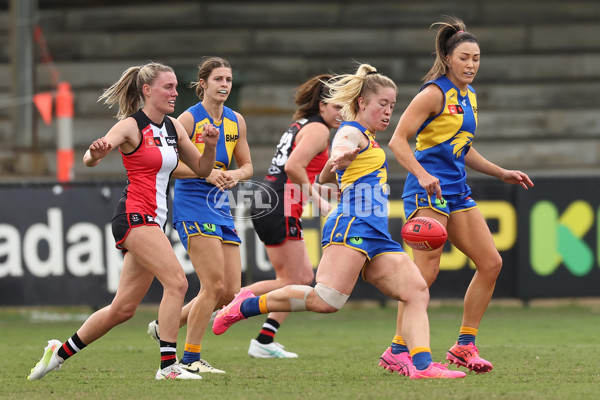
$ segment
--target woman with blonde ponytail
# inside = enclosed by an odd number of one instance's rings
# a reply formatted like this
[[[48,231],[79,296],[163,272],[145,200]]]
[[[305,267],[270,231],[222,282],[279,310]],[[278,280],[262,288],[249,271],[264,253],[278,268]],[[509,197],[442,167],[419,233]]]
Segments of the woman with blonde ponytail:
[[[243,289],[230,304],[218,312],[213,325],[214,334],[222,334],[233,324],[245,318],[271,312],[310,311],[321,313],[332,313],[341,309],[349,297],[360,275],[386,295],[405,302],[404,317],[406,321],[404,332],[416,365],[407,372],[412,379],[431,378],[462,378],[466,373],[448,370],[445,366],[433,362],[429,345],[429,325],[427,313],[429,294],[426,284],[417,267],[399,244],[392,239],[388,229],[388,204],[387,163],[385,153],[376,140],[376,134],[388,127],[397,96],[397,88],[393,81],[368,64],[361,64],[355,74],[342,75],[327,83],[329,93],[326,102],[342,105],[341,113],[344,119],[333,140],[331,154],[319,178],[321,182],[336,181],[341,189],[341,200],[338,206],[328,217],[324,225],[322,238],[323,254],[317,270],[315,287],[301,284],[289,285],[257,297],[251,290]]]
[[[341,122],[340,106],[326,101],[327,90],[324,83],[333,77],[329,73],[312,77],[297,88],[294,101],[297,107],[291,124],[283,134],[280,140],[267,173],[262,182],[262,186],[253,200],[251,208],[252,222],[258,236],[265,246],[268,257],[276,273],[275,279],[255,282],[247,287],[256,294],[261,294],[292,284],[313,284],[314,272],[307,247],[304,240],[301,218],[306,200],[310,198],[323,217],[329,213],[331,206],[326,197],[331,189],[317,184],[315,180],[329,158],[329,149],[331,130],[338,128]],[[262,326],[256,339],[251,339],[248,351],[249,356],[255,358],[297,358],[297,354],[285,350],[281,344],[275,341],[275,336],[289,313],[270,313]]]
[[[163,285],[163,295],[159,308],[159,318],[162,329],[160,348],[160,366],[155,375],[155,379],[201,379],[198,375],[187,372],[177,363],[176,346],[180,314],[187,288],[187,278],[164,231],[167,214],[167,190],[171,173],[176,167],[180,158],[200,176],[211,172],[215,159],[215,149],[219,132],[213,127],[204,127],[205,152],[201,154],[197,151],[180,123],[166,114],[173,113],[177,96],[177,79],[171,67],[156,63],[128,68],[118,81],[103,93],[100,99],[110,106],[118,104],[117,122],[105,136],[92,142],[83,158],[84,165],[94,167],[116,147],[121,154],[128,180],[122,197],[118,203],[112,221],[112,228],[117,248],[123,251],[124,257],[118,289],[111,304],[93,313],[68,341],[50,340],[42,358],[31,371],[28,379],[39,379],[54,370],[58,370],[66,360],[107,333],[112,328],[130,319],[155,278]]]
[[[471,190],[466,182],[466,166],[509,183],[519,185],[525,189],[534,185],[529,177],[521,171],[504,169],[489,161],[477,152],[473,146],[478,114],[476,93],[471,85],[479,69],[481,54],[477,38],[466,30],[465,24],[455,17],[431,25],[438,27],[435,43],[436,55],[434,64],[424,78],[425,83],[402,115],[389,144],[397,160],[408,172],[403,194],[406,220],[416,217],[433,217],[445,226],[451,243],[471,259],[477,269],[465,295],[463,317],[457,341],[447,353],[447,360],[477,373],[492,371],[492,363],[480,357],[475,342],[480,322],[492,297],[496,281],[502,266],[502,259],[496,248],[488,226],[471,195]],[[401,331],[403,326],[403,304],[399,303],[397,331],[391,346],[381,356],[380,365],[391,370],[399,370],[398,366],[411,362]],[[432,251],[413,250],[414,259],[428,285],[432,285],[437,276],[443,247]],[[416,149],[414,154],[408,141],[416,135]]]

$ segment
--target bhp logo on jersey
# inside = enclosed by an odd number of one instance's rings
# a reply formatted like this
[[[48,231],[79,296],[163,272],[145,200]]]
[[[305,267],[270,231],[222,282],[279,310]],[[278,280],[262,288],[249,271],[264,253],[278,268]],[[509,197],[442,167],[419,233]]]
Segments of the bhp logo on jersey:
[[[269,214],[275,209],[281,200],[275,190],[269,186],[261,182],[253,181],[246,181],[231,190],[220,191],[216,186],[210,190],[207,196],[207,206],[215,213],[221,215],[226,218],[233,219],[231,210],[240,207],[244,207],[245,203],[253,205],[254,212],[249,217],[236,217],[239,219],[255,219]]]

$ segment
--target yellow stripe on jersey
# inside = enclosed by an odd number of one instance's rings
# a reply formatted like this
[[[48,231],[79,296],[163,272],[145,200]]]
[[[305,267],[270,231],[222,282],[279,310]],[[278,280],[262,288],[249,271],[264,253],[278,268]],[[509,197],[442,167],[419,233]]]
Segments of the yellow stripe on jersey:
[[[455,156],[457,158],[461,156],[464,149],[472,143],[474,137],[473,133],[465,131],[460,131],[451,142],[453,146],[453,153]]]
[[[221,131],[224,136],[223,140],[225,141],[225,147],[227,155],[227,159],[231,161],[238,139],[238,124],[226,117],[224,120],[218,123],[213,123],[215,127],[220,128],[223,124],[223,128]],[[193,142],[201,154],[204,150],[204,144],[202,137],[203,126],[210,123],[209,118],[204,118],[204,119],[196,123],[194,128],[194,132],[191,138],[192,144]],[[228,165],[226,165],[220,161],[215,161],[215,169],[219,169],[224,171],[228,170]]]
[[[196,123],[194,128],[194,132],[191,138],[191,140],[200,152],[201,153],[203,153],[204,147],[204,143],[202,139],[202,136],[203,126],[207,124],[211,124],[208,118],[204,118],[204,119]]]
[[[430,122],[417,136],[416,151],[422,151],[431,148],[454,137],[461,128],[463,124],[463,114],[459,113],[451,113],[449,107],[459,106],[457,89],[451,88],[445,94],[445,105],[441,114]],[[462,149],[473,140],[473,132],[463,132],[458,133],[460,140],[455,139],[452,143],[455,149],[455,154]],[[471,105],[475,111],[477,107],[476,97],[474,93],[469,90],[468,95]],[[475,120],[477,123],[477,113],[475,112]]]
[[[225,141],[228,156],[229,160],[232,160],[232,156],[237,143],[238,137],[238,124],[235,122],[227,118],[225,118],[223,122],[224,123]]]
[[[360,178],[370,174],[376,171],[378,171],[377,175],[382,185],[387,182],[387,170],[384,165],[386,160],[386,158],[384,150],[378,147],[373,148],[375,142],[370,140],[369,147],[360,152],[352,163],[346,169],[341,177],[341,189],[342,191],[347,187],[357,182]]]

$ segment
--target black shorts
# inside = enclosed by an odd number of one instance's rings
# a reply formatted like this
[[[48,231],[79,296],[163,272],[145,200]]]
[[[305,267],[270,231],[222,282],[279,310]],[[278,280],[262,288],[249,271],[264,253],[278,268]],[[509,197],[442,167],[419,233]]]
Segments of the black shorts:
[[[287,217],[273,213],[268,214],[252,220],[253,226],[261,241],[267,246],[271,246],[280,245],[288,239],[295,240],[303,240],[303,234],[301,220],[293,217]]]
[[[140,226],[151,225],[160,226],[151,215],[136,213],[122,213],[113,217],[112,222],[112,232],[116,243],[116,247],[124,252],[128,251],[122,245],[131,229]]]

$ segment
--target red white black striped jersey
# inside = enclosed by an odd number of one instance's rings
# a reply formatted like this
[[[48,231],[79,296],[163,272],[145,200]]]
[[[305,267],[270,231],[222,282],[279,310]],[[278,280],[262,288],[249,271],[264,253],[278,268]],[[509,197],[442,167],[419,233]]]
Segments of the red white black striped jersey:
[[[315,114],[294,122],[286,131],[282,136],[278,145],[270,167],[267,174],[262,182],[275,190],[278,194],[279,199],[284,199],[283,202],[269,196],[263,196],[262,200],[264,205],[267,202],[277,201],[277,205],[271,204],[275,209],[274,213],[281,215],[292,216],[300,220],[303,210],[303,206],[306,200],[299,187],[292,184],[285,171],[285,165],[291,153],[295,147],[296,138],[300,130],[306,125],[313,122],[321,123],[327,126],[321,115]],[[306,167],[306,172],[310,183],[312,184],[325,165],[329,157],[329,148],[326,148],[312,159]]]
[[[141,141],[137,148],[130,153],[125,154],[121,152],[123,163],[127,173],[128,182],[121,200],[118,204],[125,204],[124,209],[114,211],[116,216],[121,213],[138,213],[151,216],[164,229],[168,213],[167,198],[170,177],[178,162],[177,133],[173,123],[166,115],[159,126],[151,120],[140,110],[131,115],[136,121],[141,134]]]

